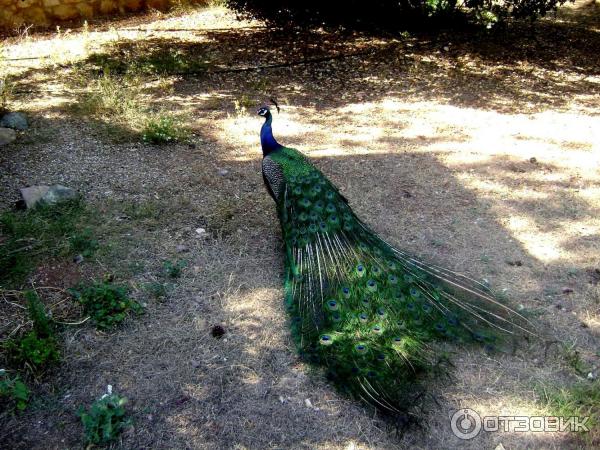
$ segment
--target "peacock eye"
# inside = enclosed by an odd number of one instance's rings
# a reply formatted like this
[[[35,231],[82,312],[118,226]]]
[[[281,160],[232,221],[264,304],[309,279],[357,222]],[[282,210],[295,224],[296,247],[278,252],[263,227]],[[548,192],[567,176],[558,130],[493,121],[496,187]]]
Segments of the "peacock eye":
[[[343,287],[342,290],[343,295],[347,298],[350,296],[350,289],[347,287]]]
[[[380,361],[384,361],[386,358],[385,354],[381,353],[377,355],[377,360]]]
[[[372,331],[376,334],[380,334],[382,330],[383,329],[379,326],[374,326],[372,329]]]
[[[328,310],[335,311],[339,309],[339,305],[337,301],[335,300],[330,300],[327,303]]]
[[[362,312],[359,316],[359,320],[364,323],[365,322],[367,322],[368,318],[367,314],[363,313]]]
[[[322,335],[319,340],[320,344],[325,345],[327,346],[332,344],[333,342],[333,341],[330,335]]]
[[[357,344],[355,347],[356,352],[362,354],[366,353],[367,348],[366,345],[362,344]]]
[[[371,279],[367,283],[367,289],[372,292],[375,292],[377,289],[377,285],[375,281]]]

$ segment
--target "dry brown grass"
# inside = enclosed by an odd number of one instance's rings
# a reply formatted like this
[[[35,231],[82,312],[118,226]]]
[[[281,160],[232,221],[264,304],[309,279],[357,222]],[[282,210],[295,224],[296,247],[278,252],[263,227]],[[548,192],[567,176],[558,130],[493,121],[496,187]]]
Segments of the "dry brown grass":
[[[570,354],[576,349],[587,371],[598,374],[599,313],[600,143],[597,5],[581,3],[533,26],[515,24],[507,34],[414,36],[398,39],[318,34],[295,37],[237,22],[222,9],[210,9],[179,17],[143,17],[84,32],[29,37],[5,43],[10,58],[39,56],[56,47],[60,59],[22,60],[12,68],[19,79],[14,106],[31,114],[36,132],[50,130],[45,141],[11,145],[0,153],[2,202],[7,207],[22,184],[58,182],[80,188],[106,215],[107,222],[128,215],[118,228],[127,245],[115,263],[121,268],[140,261],[145,269],[124,273],[139,299],[148,302],[147,314],[107,336],[87,327],[65,334],[65,363],[37,392],[44,401],[21,417],[6,420],[0,436],[13,448],[77,448],[81,432],[73,410],[103,393],[107,383],[129,398],[136,429],[123,438],[121,448],[493,448],[501,442],[507,448],[560,448],[595,445],[562,433],[488,433],[466,443],[452,436],[448,417],[459,407],[471,407],[483,415],[532,415],[548,413],[535,392],[537,386],[567,386],[586,376],[575,372]],[[427,428],[397,436],[394,430],[357,404],[337,395],[327,383],[298,362],[290,340],[281,301],[282,258],[278,225],[273,206],[262,185],[257,137],[260,120],[234,106],[249,102],[257,105],[275,95],[284,107],[274,124],[279,140],[306,152],[339,186],[362,217],[391,242],[438,263],[484,279],[514,303],[536,312],[543,334],[558,342],[547,347],[526,344],[514,355],[485,355],[469,349],[454,355],[455,379],[435,389],[438,402],[426,417]],[[147,39],[153,43],[147,54],[175,44],[189,59],[200,54],[212,71],[370,49],[371,55],[324,63],[255,72],[164,76],[162,82],[146,79],[146,101],[189,115],[193,146],[179,144],[160,148],[127,141],[119,144],[66,108],[81,95],[69,81],[73,61],[85,61],[91,52],[108,51]],[[166,300],[149,299],[141,286],[155,279],[162,261],[178,257],[188,259],[188,268]],[[212,339],[209,329],[219,323],[227,330],[222,340]],[[143,213],[132,213],[129,204],[151,204]],[[189,252],[178,256],[176,245],[187,244]],[[207,227],[207,237],[197,237],[196,227]]]

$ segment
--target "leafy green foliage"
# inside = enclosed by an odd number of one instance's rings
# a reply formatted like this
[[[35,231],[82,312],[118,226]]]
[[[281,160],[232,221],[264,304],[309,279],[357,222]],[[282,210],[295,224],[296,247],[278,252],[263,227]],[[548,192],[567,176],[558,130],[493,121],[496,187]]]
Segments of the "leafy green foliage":
[[[81,199],[75,199],[61,202],[54,205],[39,205],[31,210],[14,212],[10,211],[0,214],[0,271],[0,284],[9,287],[20,287],[28,275],[38,262],[49,257],[65,256],[75,251],[90,249],[97,245],[91,236],[91,232],[86,232],[85,239],[78,238],[80,223],[86,211],[85,207]]]
[[[444,26],[453,21],[470,16],[476,19],[485,19],[484,24],[488,25],[504,17],[533,17],[542,16],[566,2],[566,0],[508,0],[501,2],[490,0],[468,0],[464,3],[453,0],[375,0],[368,2],[357,0],[333,0],[325,2],[318,0],[280,0],[276,2],[269,0],[227,0],[228,6],[243,15],[264,20],[279,25],[316,26],[328,25],[377,30],[383,29],[394,30],[432,26]]]
[[[24,294],[28,303],[28,313],[33,322],[33,329],[40,337],[49,337],[53,336],[53,332],[50,320],[45,310],[44,306],[35,292],[28,291]]]
[[[5,345],[9,360],[17,367],[25,367],[37,374],[41,373],[44,369],[52,365],[60,360],[60,354],[58,350],[58,345],[54,336],[45,337],[39,336],[36,331],[30,331],[23,336],[17,339],[8,341]]]
[[[167,276],[171,278],[180,278],[182,271],[187,265],[186,261],[180,260],[173,262],[169,260],[164,263],[163,267]]]
[[[10,377],[6,371],[0,368],[0,404],[7,409],[15,409],[22,412],[27,406],[30,394],[29,390],[18,375]]]
[[[142,308],[138,303],[128,297],[127,287],[104,282],[102,283],[97,283],[87,286],[83,285],[70,291],[75,298],[83,305],[86,314],[90,316],[97,328],[105,330],[112,328],[122,322],[126,317],[130,311],[141,312]]]
[[[164,115],[164,114],[148,119],[142,132],[142,138],[144,142],[155,144],[165,144],[185,140],[187,137],[187,132],[184,127],[177,123],[177,119],[170,115]]]
[[[29,332],[19,338],[10,340],[5,343],[6,350],[9,361],[15,366],[21,368],[26,368],[36,374],[40,373],[47,368],[60,360],[60,355],[57,341],[54,335],[50,320],[47,315],[43,305],[35,293],[27,291],[26,296],[28,303],[28,311],[33,323],[33,329]]]
[[[119,434],[131,424],[131,420],[126,417],[126,413],[125,406],[127,399],[116,394],[107,394],[93,403],[87,411],[81,406],[78,412],[84,428],[84,438],[86,443],[97,445],[107,444],[118,438]]]

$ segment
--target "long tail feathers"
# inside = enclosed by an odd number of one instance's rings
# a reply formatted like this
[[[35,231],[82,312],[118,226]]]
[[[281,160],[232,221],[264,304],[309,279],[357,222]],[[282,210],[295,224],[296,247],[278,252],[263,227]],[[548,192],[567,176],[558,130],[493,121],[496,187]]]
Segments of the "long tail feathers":
[[[473,341],[497,348],[512,336],[531,332],[532,326],[525,317],[498,301],[484,285],[455,272],[428,264],[386,243],[357,218],[335,187],[318,171],[307,164],[300,175],[288,177],[278,204],[286,250],[286,305],[291,316],[293,334],[301,352],[307,360],[325,367],[329,376],[343,390],[383,411],[393,414],[406,412],[421,394],[419,375],[434,370],[437,364],[436,343],[446,341],[460,344]]]

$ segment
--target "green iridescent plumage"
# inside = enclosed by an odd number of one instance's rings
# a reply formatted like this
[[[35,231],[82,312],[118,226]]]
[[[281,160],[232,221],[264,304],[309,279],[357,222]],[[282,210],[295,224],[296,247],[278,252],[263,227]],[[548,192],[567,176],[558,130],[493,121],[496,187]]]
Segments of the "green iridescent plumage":
[[[267,141],[263,166],[265,181],[276,202],[285,246],[285,303],[291,319],[292,333],[302,356],[308,361],[322,366],[340,389],[386,412],[407,413],[422,387],[421,379],[437,367],[439,342],[449,341],[459,344],[475,341],[490,347],[498,347],[513,331],[526,328],[526,319],[495,300],[482,285],[455,273],[427,264],[387,244],[358,218],[335,186],[298,151],[281,146],[273,139],[271,147]],[[270,127],[270,112],[265,123]]]

